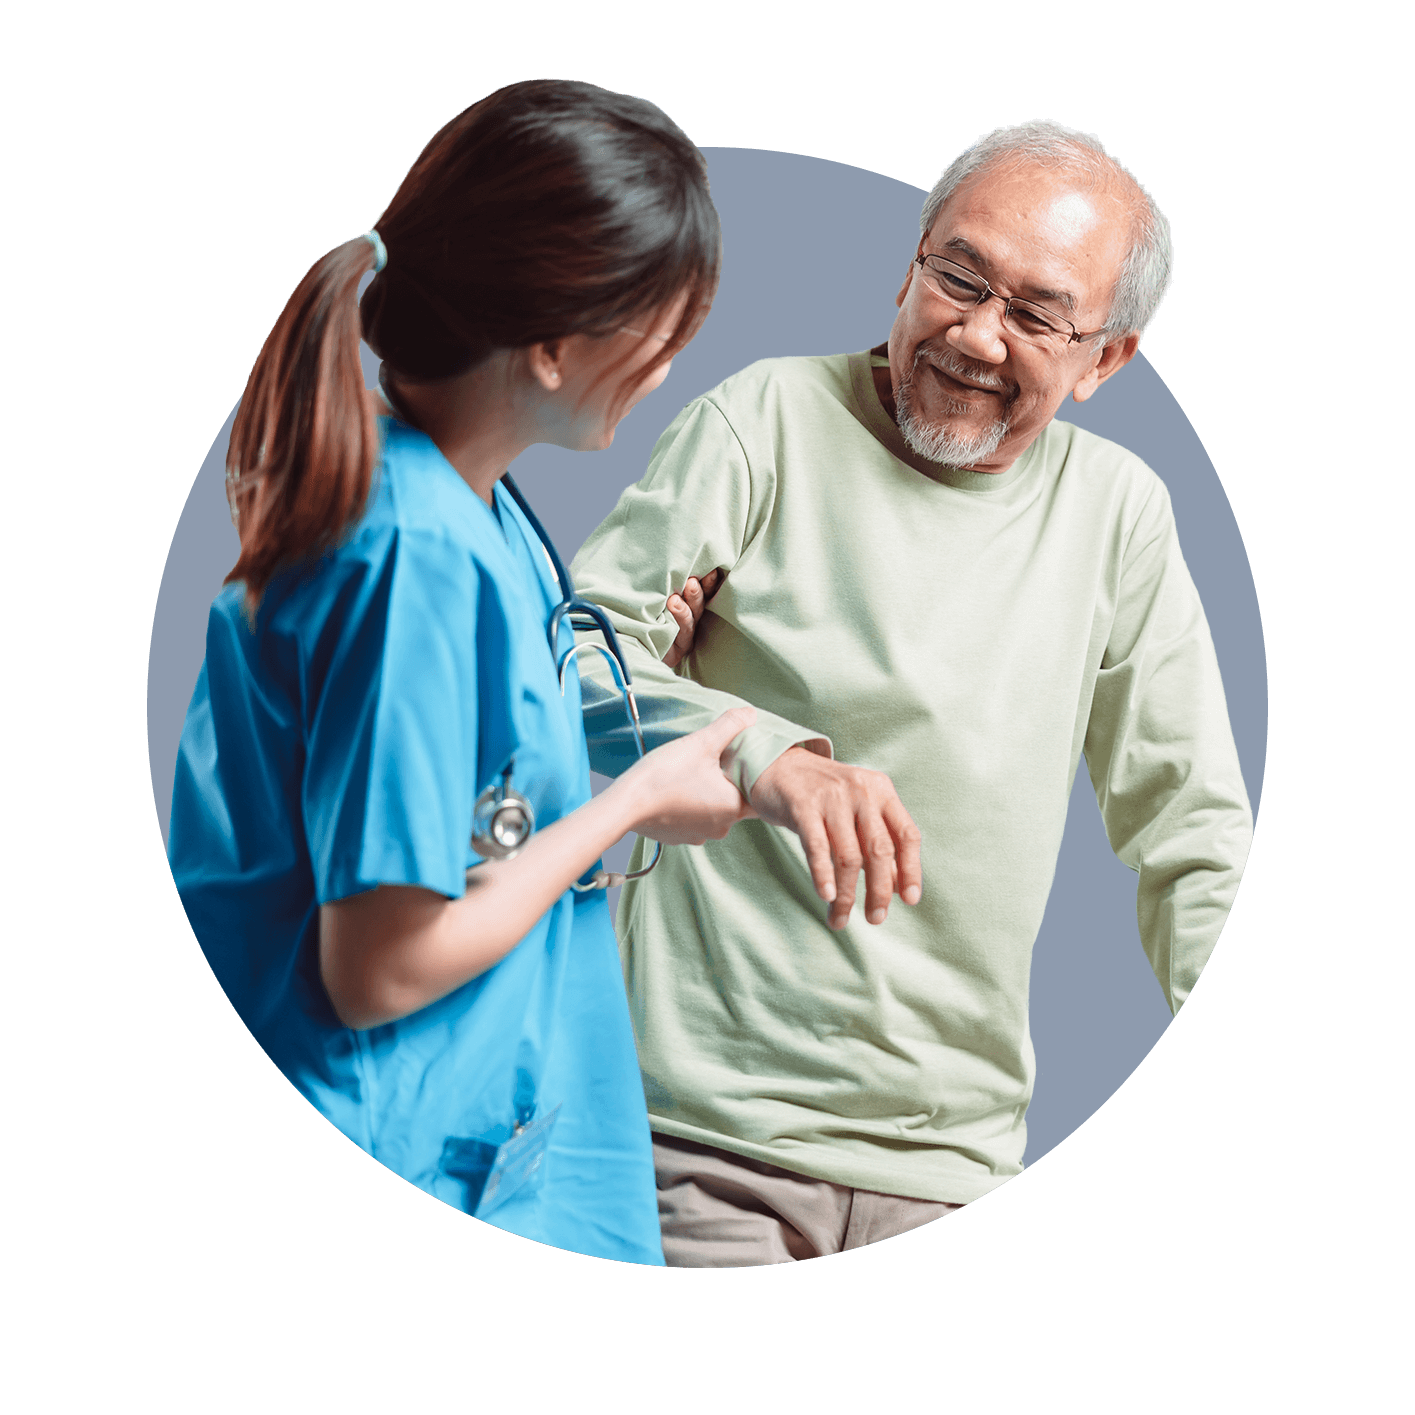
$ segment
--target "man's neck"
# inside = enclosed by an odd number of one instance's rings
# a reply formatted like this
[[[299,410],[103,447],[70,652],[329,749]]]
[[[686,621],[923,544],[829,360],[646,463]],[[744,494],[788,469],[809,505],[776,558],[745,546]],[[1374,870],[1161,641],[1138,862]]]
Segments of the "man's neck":
[[[892,421],[897,424],[897,413],[891,372],[888,362],[888,346],[886,342],[869,350],[872,358],[883,358],[887,362],[883,365],[873,365],[871,369],[875,390],[882,406]]]

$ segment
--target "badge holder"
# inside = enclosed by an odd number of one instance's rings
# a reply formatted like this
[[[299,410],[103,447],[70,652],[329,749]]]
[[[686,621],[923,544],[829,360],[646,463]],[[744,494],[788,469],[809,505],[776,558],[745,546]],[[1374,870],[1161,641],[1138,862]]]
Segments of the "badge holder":
[[[498,1146],[479,1199],[473,1211],[474,1216],[484,1219],[502,1204],[536,1180],[541,1169],[551,1132],[561,1107],[557,1105],[552,1111],[537,1119],[517,1124],[511,1137]]]

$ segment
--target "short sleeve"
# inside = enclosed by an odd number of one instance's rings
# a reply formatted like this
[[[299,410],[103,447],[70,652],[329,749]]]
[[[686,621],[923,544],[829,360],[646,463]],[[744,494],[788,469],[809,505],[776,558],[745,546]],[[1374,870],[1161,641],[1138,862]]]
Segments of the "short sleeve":
[[[478,641],[478,570],[467,548],[436,534],[402,529],[389,535],[382,554],[360,557],[335,584],[322,641],[313,646],[308,667],[307,753],[302,785],[302,806],[317,898],[324,904],[381,884],[417,885],[453,898],[463,894],[473,804],[478,734],[478,679],[487,645]]]

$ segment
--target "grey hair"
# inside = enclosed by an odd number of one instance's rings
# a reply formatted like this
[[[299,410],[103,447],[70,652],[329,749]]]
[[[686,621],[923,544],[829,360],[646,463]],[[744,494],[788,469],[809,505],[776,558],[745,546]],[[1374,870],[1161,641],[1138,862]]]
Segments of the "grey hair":
[[[1130,172],[1108,155],[1098,138],[1049,121],[1035,121],[996,130],[978,140],[946,169],[926,199],[920,218],[921,233],[928,235],[944,203],[965,181],[987,168],[1009,159],[1040,166],[1075,170],[1099,185],[1118,177],[1132,185],[1140,198],[1129,249],[1112,294],[1110,310],[1102,330],[1107,340],[1142,331],[1152,317],[1168,285],[1173,264],[1169,222]]]

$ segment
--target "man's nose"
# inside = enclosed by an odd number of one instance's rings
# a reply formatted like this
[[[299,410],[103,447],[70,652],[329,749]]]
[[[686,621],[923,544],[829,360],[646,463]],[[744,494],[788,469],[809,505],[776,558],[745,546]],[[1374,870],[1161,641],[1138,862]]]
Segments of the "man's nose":
[[[1001,365],[1008,358],[1008,349],[1003,337],[1002,317],[1005,307],[996,297],[990,297],[980,305],[975,305],[961,311],[958,321],[946,332],[947,342],[960,353],[978,361]]]

